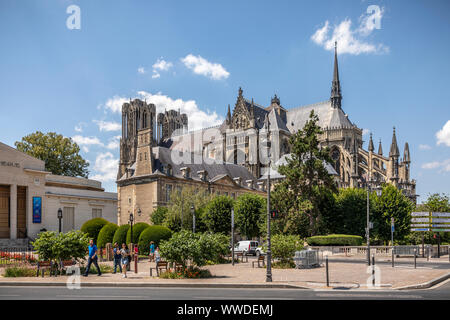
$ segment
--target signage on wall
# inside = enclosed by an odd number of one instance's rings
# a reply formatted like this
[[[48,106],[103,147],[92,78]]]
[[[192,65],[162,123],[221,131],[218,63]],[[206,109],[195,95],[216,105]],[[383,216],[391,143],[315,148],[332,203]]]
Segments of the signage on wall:
[[[0,165],[2,166],[15,167],[20,168],[20,164],[15,162],[5,161],[0,161]]]
[[[41,223],[42,211],[42,198],[40,197],[34,197],[32,198],[33,202],[33,223]]]

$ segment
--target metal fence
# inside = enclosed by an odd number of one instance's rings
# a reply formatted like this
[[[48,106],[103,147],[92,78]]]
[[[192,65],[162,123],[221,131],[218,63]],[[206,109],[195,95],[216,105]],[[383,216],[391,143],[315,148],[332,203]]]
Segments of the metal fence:
[[[9,266],[29,264],[36,264],[38,257],[30,248],[0,248],[0,266],[4,267]]]

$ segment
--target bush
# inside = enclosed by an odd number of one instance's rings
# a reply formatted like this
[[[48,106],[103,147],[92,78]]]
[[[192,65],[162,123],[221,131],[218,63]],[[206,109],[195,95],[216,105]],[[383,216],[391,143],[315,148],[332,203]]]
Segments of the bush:
[[[115,232],[112,243],[114,243],[113,244],[117,242],[119,245],[120,246],[124,243],[126,243],[128,229],[131,227],[127,224],[126,224],[118,227],[118,228]]]
[[[93,240],[96,245],[98,236],[99,233],[102,228],[109,223],[108,221],[102,218],[93,218],[93,219],[86,221],[82,226],[80,230],[88,234],[88,237]]]
[[[306,239],[307,243],[312,246],[360,246],[363,242],[363,238],[360,236],[351,235],[331,234],[333,235],[317,236],[310,237]]]
[[[9,267],[5,269],[5,272],[4,277],[35,277],[37,272],[36,269],[31,268],[27,267]]]
[[[132,229],[133,233],[133,239],[131,239],[131,228],[127,231],[126,242],[128,244],[132,243],[137,244],[139,240],[140,234],[150,225],[144,222],[140,222],[135,224],[134,224]]]
[[[158,246],[161,240],[169,240],[172,234],[171,230],[163,226],[155,225],[147,227],[140,235],[138,244],[139,250],[139,254],[149,255],[149,250],[150,243],[152,240],[155,244],[155,248]]]
[[[228,246],[229,242],[229,237],[220,234],[202,233],[193,233],[189,231],[183,230],[177,233],[176,233],[168,240],[161,240],[160,247],[161,256],[170,262],[175,262],[181,265],[185,270],[188,260],[192,261],[192,264],[200,267],[206,264],[210,260],[218,260],[222,254],[223,255],[229,252]]]
[[[171,270],[170,270],[163,272],[160,274],[160,278],[169,279],[190,278],[208,278],[212,277],[212,276],[209,270],[205,269],[201,269],[196,267],[190,267],[179,271]]]
[[[277,234],[272,236],[271,243],[271,249],[272,257],[280,260],[280,265],[288,265],[295,255],[295,252],[303,249],[303,245],[301,240],[299,236],[293,235],[287,235]],[[264,246],[264,251],[268,252],[267,251],[267,242]]]
[[[119,227],[115,224],[113,223],[109,223],[103,227],[98,234],[97,245],[98,248],[105,248],[107,243],[112,243],[115,233],[118,228]]]

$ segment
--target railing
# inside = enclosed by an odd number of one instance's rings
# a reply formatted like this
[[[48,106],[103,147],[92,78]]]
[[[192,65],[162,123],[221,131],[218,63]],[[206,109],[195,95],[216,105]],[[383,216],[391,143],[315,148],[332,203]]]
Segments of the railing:
[[[367,246],[311,246],[310,248],[313,250],[318,250],[322,255],[326,255],[330,256],[334,255],[341,256],[366,256],[367,252]],[[399,255],[414,255],[414,250],[415,248],[418,256],[424,256],[437,257],[438,251],[437,245],[424,245],[424,252],[422,252],[422,245],[413,245],[411,246],[394,246],[394,254]],[[371,254],[375,254],[377,256],[392,256],[392,246],[371,246],[370,249]],[[440,245],[440,255],[449,255],[449,246],[445,245]]]
[[[0,248],[0,266],[11,266],[27,264],[34,264],[38,261],[38,256],[31,250],[27,248]]]

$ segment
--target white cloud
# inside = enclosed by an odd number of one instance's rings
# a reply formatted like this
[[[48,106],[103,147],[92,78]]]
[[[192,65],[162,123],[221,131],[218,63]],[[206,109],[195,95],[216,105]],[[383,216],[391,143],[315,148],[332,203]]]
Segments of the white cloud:
[[[103,143],[96,137],[85,137],[78,135],[72,137],[72,140],[78,144],[80,146],[89,146],[94,145],[103,146]]]
[[[97,173],[89,178],[96,180],[100,180],[101,182],[114,181],[116,180],[119,161],[118,159],[114,158],[113,154],[109,152],[105,152],[107,153],[102,153],[97,155],[93,169]]]
[[[128,99],[116,96],[115,96],[112,98],[107,100],[107,101],[104,106],[105,106],[106,109],[110,109],[112,112],[117,113],[121,113],[123,103],[129,101]]]
[[[439,130],[436,134],[437,141],[437,145],[444,144],[450,147],[450,120],[448,120],[441,130]]]
[[[187,68],[191,69],[194,73],[208,77],[214,80],[219,80],[228,78],[230,73],[220,64],[216,63],[212,63],[208,61],[200,56],[195,56],[190,54],[185,57],[181,59],[181,60]]]
[[[106,146],[106,148],[113,150],[115,149],[119,149],[120,145],[120,140],[121,136],[119,135],[120,136],[115,136],[109,140],[109,142]]]
[[[161,74],[159,73],[162,71],[167,71],[173,67],[173,64],[170,62],[164,60],[163,57],[161,57],[157,59],[157,60],[152,66],[152,78],[155,79],[160,78]]]
[[[108,131],[106,132],[113,131],[117,131],[121,130],[121,124],[116,122],[111,122],[99,120],[93,120],[98,126],[100,131]]]
[[[421,166],[424,169],[435,169],[439,168],[440,170],[437,172],[450,172],[450,159],[447,159],[441,162],[437,161],[426,163]]]
[[[163,57],[160,57],[152,66],[154,70],[167,71],[173,66],[173,64],[164,60]]]
[[[80,132],[80,134],[83,130],[83,127],[86,126],[86,123],[82,122],[78,123],[74,128],[74,129],[76,132]]]
[[[311,40],[318,45],[329,51],[334,49],[335,41],[338,43],[338,52],[341,54],[347,53],[355,55],[358,55],[362,53],[388,53],[390,48],[382,44],[371,44],[363,39],[367,37],[376,29],[376,24],[373,23],[373,19],[379,19],[380,22],[384,12],[384,7],[379,11],[377,11],[370,15],[362,15],[360,18],[360,23],[358,27],[352,30],[352,22],[350,19],[346,19],[334,26],[331,35],[330,32],[329,20],[325,21],[323,27],[318,28],[311,37]]]
[[[143,67],[139,67],[137,71],[138,71],[139,74],[145,74],[146,72],[145,68]]]
[[[160,93],[153,94],[143,91],[139,91],[138,94],[141,99],[146,99],[147,103],[151,103],[155,104],[157,113],[161,113],[165,111],[165,109],[169,110],[172,109],[176,110],[180,109],[181,113],[186,113],[188,117],[189,130],[194,130],[206,127],[217,125],[223,122],[223,118],[215,112],[206,111],[200,110],[195,101],[193,100],[189,100],[185,101],[181,99],[173,99],[167,96]]]
[[[420,150],[430,150],[431,148],[432,147],[426,144],[420,144],[419,147]]]

